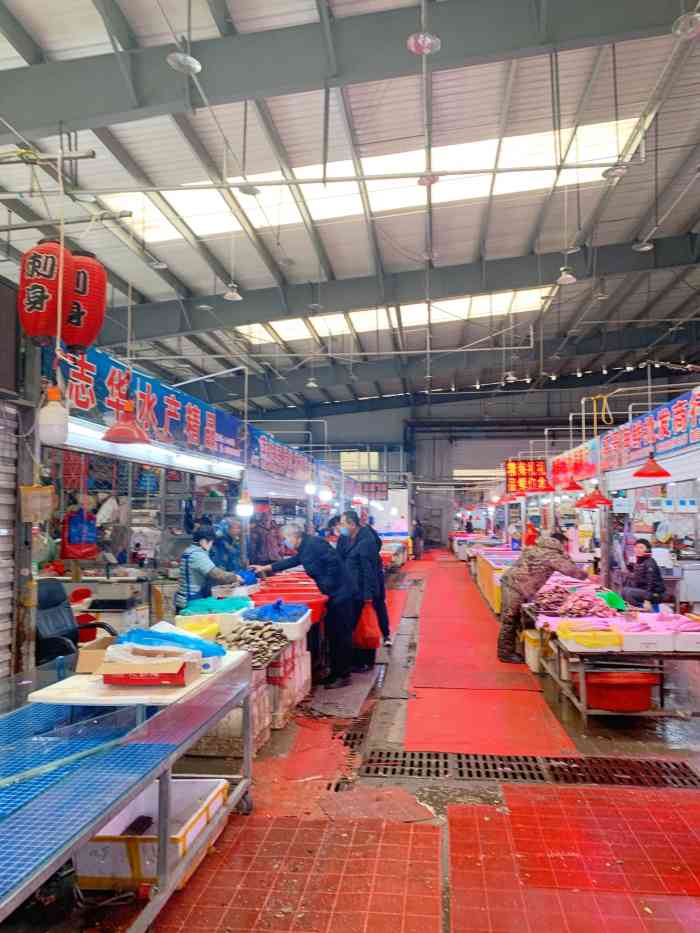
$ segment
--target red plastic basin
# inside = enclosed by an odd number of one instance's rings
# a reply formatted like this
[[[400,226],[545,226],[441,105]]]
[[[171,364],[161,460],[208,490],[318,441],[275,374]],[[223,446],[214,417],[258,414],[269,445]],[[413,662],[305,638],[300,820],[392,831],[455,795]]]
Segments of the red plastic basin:
[[[258,606],[273,603],[279,599],[283,599],[284,602],[291,603],[300,603],[308,606],[311,611],[311,619],[312,623],[320,622],[325,614],[326,605],[328,597],[320,593],[310,596],[305,596],[274,593],[257,592],[251,596],[254,605]]]
[[[589,672],[586,678],[588,708],[624,712],[642,712],[650,709],[652,705],[652,689],[661,682],[658,674],[629,671],[624,672]],[[579,674],[572,672],[572,681],[578,693]]]

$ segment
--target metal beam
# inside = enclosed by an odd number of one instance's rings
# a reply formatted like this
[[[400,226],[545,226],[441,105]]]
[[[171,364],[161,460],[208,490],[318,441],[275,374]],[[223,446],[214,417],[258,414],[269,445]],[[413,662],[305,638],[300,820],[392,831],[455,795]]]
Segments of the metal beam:
[[[229,273],[220,261],[209,249],[193,232],[183,219],[162,194],[158,193],[151,193],[146,196],[172,225],[190,246],[209,267],[216,277],[224,284],[230,279]],[[133,158],[111,130],[106,127],[94,128],[94,134],[116,160],[139,184],[150,185],[155,184],[143,169]]]
[[[680,187],[678,179],[694,168],[696,174],[700,163],[700,141],[689,152],[684,160],[671,174],[670,180],[658,194],[658,213],[661,218],[666,209],[665,202],[671,199],[674,194]],[[641,215],[635,227],[635,238],[642,239],[646,237],[655,224],[656,210],[656,198],[652,198],[648,206]],[[690,231],[694,225],[690,224]]]
[[[628,353],[644,349],[661,338],[667,345],[680,345],[700,339],[700,320],[686,322],[678,331],[668,334],[668,326],[626,327],[608,331],[586,341],[579,341],[572,349],[572,360],[576,357],[584,358],[597,353]],[[379,382],[403,378],[414,379],[419,385],[424,382],[425,361],[422,354],[410,357],[408,366],[401,369],[396,358],[374,362],[353,364],[353,373],[359,383]],[[256,376],[249,378],[249,393],[251,397],[263,397],[278,392],[303,392],[308,378],[308,371],[297,371],[286,373],[282,380],[269,377],[261,378]],[[315,367],[313,374],[320,388],[332,388],[349,382],[348,366],[337,363]],[[452,376],[459,359],[459,351],[442,353],[433,357],[431,367],[433,377]],[[244,386],[243,376],[221,377],[213,387],[213,398],[220,392],[223,399],[230,397],[231,392],[242,394]],[[540,348],[536,347],[529,351],[520,353],[524,376],[527,368],[533,369]],[[544,345],[545,359],[552,354],[559,342],[559,337],[547,340]],[[486,352],[500,360],[501,348],[479,351],[478,360],[482,361]]]
[[[286,286],[286,280],[274,257],[258,233],[239,202],[229,188],[220,192],[231,212],[240,225],[259,256],[283,293]],[[223,172],[218,167],[186,116],[181,114],[174,117],[174,122],[213,183],[220,184],[224,182]]]
[[[494,168],[498,168],[503,141],[506,132],[515,80],[517,72],[517,61],[513,60],[507,63],[506,80],[504,94],[501,104],[501,111],[499,123],[498,140],[494,161]],[[479,248],[481,259],[486,260],[486,243],[488,239],[493,205],[494,193],[497,177],[494,173],[491,177],[489,196],[486,207],[483,214],[479,238]]]
[[[327,280],[335,279],[333,268],[325,248],[307,205],[300,184],[292,184],[289,189],[295,202],[317,257],[319,268]],[[277,160],[284,179],[295,182],[296,178],[288,156],[267,104],[264,100],[258,98],[255,102],[256,110],[262,128],[269,144]]]
[[[405,8],[342,18],[332,24],[340,74],[329,79],[325,48],[318,41],[318,23],[254,33],[207,39],[193,43],[192,53],[201,62],[208,96],[214,105],[321,89],[328,83],[337,86],[378,81],[415,74],[415,59],[407,53],[403,38],[416,31],[415,9]],[[561,0],[549,5],[546,42],[523,0],[493,0],[487,5],[459,2],[432,4],[431,28],[444,42],[434,68],[447,70],[471,64],[527,57],[557,49],[581,48],[649,36],[666,35],[679,10],[677,0],[588,0]],[[141,92],[141,106],[133,107],[114,55],[100,55],[48,63],[38,68],[3,71],[3,116],[20,130],[41,136],[54,134],[58,114],[67,130],[109,125],[169,113],[185,112],[190,108],[185,84],[172,73],[165,59],[173,43],[131,51],[135,81]],[[508,29],[494,28],[494,23],[508,23]]]
[[[102,18],[108,31],[118,43],[122,50],[127,51],[137,48],[139,43],[125,15],[115,0],[91,0]]]
[[[35,65],[44,63],[46,59],[43,51],[25,28],[8,8],[5,0],[0,0],[0,33],[7,41],[21,58],[29,65]]]
[[[333,17],[327,0],[316,0],[316,5],[322,32],[328,63],[328,68],[329,78],[338,74],[338,65],[337,56],[333,34]]]
[[[236,30],[226,0],[206,0],[211,15],[221,36],[231,36],[236,35]]]
[[[139,305],[134,312],[134,340],[144,340],[256,323],[272,322],[287,317],[308,317],[309,288],[307,284],[289,286],[287,292],[289,310],[285,312],[280,306],[276,289],[258,289],[245,292],[242,303],[225,302],[219,294],[182,302],[168,301]],[[485,282],[482,262],[434,268],[431,272],[431,294],[433,301],[503,289],[535,288],[555,280],[561,264],[561,252],[489,260]],[[634,272],[645,273],[651,270],[696,265],[693,239],[687,236],[658,238],[653,254],[636,253],[629,244],[614,244],[597,247],[596,272],[600,277]],[[376,277],[369,276],[329,282],[324,285],[324,313],[332,315],[380,305]],[[392,293],[398,305],[416,303],[425,300],[425,282],[423,269],[398,273],[392,276]],[[122,340],[123,327],[118,322],[126,317],[125,309],[114,309],[115,322],[106,324],[101,336],[101,345],[108,346]],[[587,274],[583,260],[578,253],[570,260],[581,282]],[[215,313],[198,310],[198,304],[211,304]]]
[[[621,152],[617,154],[621,162],[629,162],[641,144],[648,129],[671,93],[676,81],[684,67],[696,50],[694,43],[677,40],[656,82],[645,107]],[[592,243],[596,229],[608,207],[621,178],[615,177],[609,180],[601,196],[574,240],[574,245],[580,246],[586,243]]]
[[[602,47],[597,50],[595,58],[585,86],[580,98],[574,118],[570,137],[561,155],[561,164],[556,173],[554,181],[547,196],[542,204],[529,241],[528,252],[532,252],[536,250],[539,238],[547,220],[552,207],[563,167],[568,158],[575,140],[577,130],[582,122],[603,61],[607,52],[606,48]],[[494,175],[492,183],[496,180]]]

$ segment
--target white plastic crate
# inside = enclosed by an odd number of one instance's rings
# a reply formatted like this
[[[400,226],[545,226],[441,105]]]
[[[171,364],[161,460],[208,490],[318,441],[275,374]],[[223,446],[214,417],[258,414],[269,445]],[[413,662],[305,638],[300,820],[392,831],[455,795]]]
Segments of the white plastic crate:
[[[135,890],[142,884],[151,884],[157,881],[158,840],[157,835],[158,803],[158,784],[154,782],[132,801],[80,850],[74,859],[79,887],[89,890]],[[174,869],[225,804],[230,789],[226,780],[206,779],[175,779],[171,785],[171,833],[168,849],[168,863],[170,871]],[[123,835],[124,830],[139,816],[149,816],[154,820],[148,835]]]
[[[290,642],[298,642],[305,638],[311,627],[311,611],[307,610],[306,614],[295,622],[274,623],[276,628],[283,632]],[[242,616],[246,610],[241,610],[233,615],[236,621],[247,622]]]
[[[675,635],[674,646],[674,651],[685,652],[700,652],[700,632],[680,632]]]
[[[622,651],[627,653],[640,652],[653,652],[672,651],[675,649],[676,637],[673,633],[660,633],[648,631],[650,632],[628,632],[622,633],[623,641]]]
[[[198,741],[188,753],[194,756],[211,757],[237,757],[243,754],[243,716],[241,708],[236,708],[224,717],[217,725]],[[257,752],[267,739],[262,738],[270,729],[272,718],[272,701],[271,688],[265,682],[251,693],[251,727],[253,735],[254,752]]]

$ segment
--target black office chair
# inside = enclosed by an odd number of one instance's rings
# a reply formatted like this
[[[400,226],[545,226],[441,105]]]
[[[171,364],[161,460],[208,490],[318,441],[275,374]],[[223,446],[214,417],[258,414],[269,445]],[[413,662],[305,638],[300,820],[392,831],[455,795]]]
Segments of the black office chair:
[[[36,662],[37,666],[50,662],[60,656],[68,656],[76,653],[78,649],[79,630],[89,628],[99,628],[111,635],[117,635],[116,630],[106,623],[94,622],[79,625],[76,621],[63,584],[59,580],[43,579],[38,582],[38,600],[36,620]]]

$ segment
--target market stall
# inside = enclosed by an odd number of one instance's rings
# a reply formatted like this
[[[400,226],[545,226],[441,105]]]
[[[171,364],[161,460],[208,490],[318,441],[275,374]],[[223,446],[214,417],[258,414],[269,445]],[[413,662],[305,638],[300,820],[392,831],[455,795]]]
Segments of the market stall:
[[[495,614],[499,614],[501,610],[501,575],[519,558],[519,551],[515,551],[502,545],[493,547],[478,545],[474,548],[476,565],[475,570],[477,584],[482,594]]]

